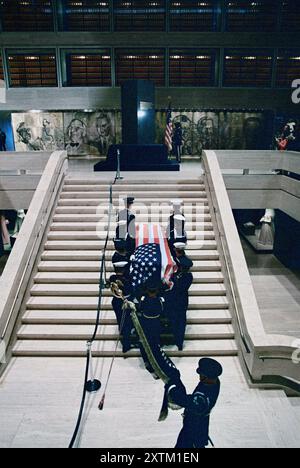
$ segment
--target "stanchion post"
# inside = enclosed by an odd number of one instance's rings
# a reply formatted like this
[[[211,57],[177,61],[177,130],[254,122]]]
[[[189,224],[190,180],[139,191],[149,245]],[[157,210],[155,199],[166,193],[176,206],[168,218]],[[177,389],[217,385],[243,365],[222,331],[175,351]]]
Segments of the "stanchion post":
[[[98,391],[101,387],[101,382],[98,380],[94,379],[94,375],[92,361],[92,351],[91,353],[92,342],[88,341],[87,344],[87,346],[89,354],[89,371],[90,379],[86,384],[86,391],[90,393],[94,393]]]
[[[122,176],[121,178],[120,171],[120,151],[121,150],[117,149],[117,171],[116,180],[122,180],[123,178]]]

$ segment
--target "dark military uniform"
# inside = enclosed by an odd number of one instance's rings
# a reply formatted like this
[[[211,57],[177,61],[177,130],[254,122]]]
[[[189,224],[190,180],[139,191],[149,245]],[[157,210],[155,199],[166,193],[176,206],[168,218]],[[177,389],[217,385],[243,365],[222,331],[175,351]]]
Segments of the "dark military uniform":
[[[187,270],[194,264],[188,257],[184,256],[178,260],[180,265],[186,265],[186,269],[181,269],[176,273],[172,275],[171,280],[174,284],[173,288],[169,291],[165,293],[165,314],[170,323],[172,332],[173,332],[175,338],[175,342],[179,349],[182,350],[183,346],[185,332],[187,319],[187,312],[189,300],[189,289],[193,282],[193,274]]]
[[[123,352],[127,352],[131,347],[130,340],[131,331],[133,327],[133,325],[129,310],[123,310],[123,300],[115,297],[113,297],[112,302],[112,306],[114,310],[118,324],[120,334],[122,335]],[[131,283],[129,277],[124,272],[121,274],[115,274],[110,277],[109,282],[118,284],[119,288],[123,293],[124,298],[131,300],[132,298],[132,288]]]
[[[136,228],[135,225],[135,216],[127,207],[119,212],[117,219],[116,238],[125,240],[126,244],[126,250],[130,255],[134,253],[135,247]],[[125,200],[127,205],[133,203],[134,199],[131,197]]]
[[[122,253],[122,254],[118,252],[115,252],[112,257],[112,263],[113,265],[118,263],[119,262],[127,262],[127,264],[123,269],[122,271],[125,277],[129,279],[130,270],[130,266],[131,262],[129,253],[127,252]]]
[[[146,296],[141,299],[140,310],[141,315],[140,320],[141,325],[147,340],[151,348],[157,347],[160,343],[160,338],[161,326],[160,317],[163,311],[163,302],[162,298],[158,297],[150,297]],[[143,359],[145,363],[145,367],[149,372],[154,373],[153,369],[149,362],[147,355],[142,344],[140,342],[140,348]]]
[[[175,260],[175,256],[176,257],[174,244],[179,242],[185,244],[187,243],[187,238],[185,230],[185,219],[183,215],[178,213],[176,215],[175,213],[170,216],[168,225],[167,230],[167,234],[168,244],[172,255]]]
[[[207,358],[199,360],[199,367],[196,372],[203,376],[202,379],[204,380],[199,383],[192,394],[187,394],[184,386],[181,382],[169,387],[169,401],[173,404],[175,404],[185,408],[183,416],[183,427],[179,435],[175,448],[205,448],[209,442],[209,427],[210,413],[215,405],[219,395],[220,389],[220,382],[218,378],[222,371],[222,367],[218,362]],[[207,378],[214,379],[211,383],[207,382]],[[206,373],[210,375],[205,377]]]
[[[175,154],[177,162],[181,163],[181,150],[183,142],[183,133],[181,125],[178,121],[175,125],[175,127],[173,137],[173,151]]]

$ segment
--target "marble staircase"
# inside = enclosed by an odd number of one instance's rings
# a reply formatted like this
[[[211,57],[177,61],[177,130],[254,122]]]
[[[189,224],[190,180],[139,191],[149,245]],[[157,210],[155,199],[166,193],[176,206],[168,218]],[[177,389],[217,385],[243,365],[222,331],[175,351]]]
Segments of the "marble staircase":
[[[86,352],[86,340],[92,335],[98,300],[100,263],[107,229],[107,220],[104,215],[107,211],[109,187],[108,181],[100,177],[75,176],[69,175],[61,191],[32,283],[13,351],[13,356],[66,357],[83,357]],[[209,204],[202,177],[184,180],[160,179],[151,181],[134,180],[118,182],[114,187],[113,196],[114,204],[118,206],[119,197],[130,194],[136,198],[135,205],[144,204],[137,216],[137,222],[149,220],[146,211],[154,204],[162,204],[160,216],[152,209],[151,221],[167,222],[170,200],[176,198],[183,199],[189,241],[187,253],[194,262],[194,283],[190,291],[190,301],[184,351],[179,352],[175,346],[165,346],[169,356],[237,356],[237,351],[229,306]],[[100,325],[93,348],[93,354],[98,357],[109,357],[113,355],[118,334],[117,324],[111,305],[111,292],[104,290]],[[109,260],[113,253],[113,242],[109,241],[107,255],[107,275],[113,270]],[[125,356],[138,357],[140,351],[132,350]],[[121,346],[117,351],[117,356],[122,357]],[[113,234],[116,225],[113,221],[111,228]]]

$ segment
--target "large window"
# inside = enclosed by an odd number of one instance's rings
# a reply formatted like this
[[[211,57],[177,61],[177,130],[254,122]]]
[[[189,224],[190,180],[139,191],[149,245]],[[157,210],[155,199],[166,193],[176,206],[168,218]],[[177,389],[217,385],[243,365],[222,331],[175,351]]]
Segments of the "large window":
[[[169,78],[170,86],[215,86],[215,51],[176,49],[170,50],[169,65]]]
[[[281,30],[288,32],[300,32],[300,4],[299,0],[281,0],[282,4],[282,9],[280,18],[281,24]]]
[[[29,52],[27,53],[9,53],[8,56],[9,73],[10,87],[48,87],[57,86],[56,62],[55,53],[50,52],[36,53]]]
[[[109,0],[67,0],[63,0],[63,9],[64,29],[68,31],[110,31],[110,25]]]
[[[224,64],[224,86],[257,87],[271,87],[272,65],[272,51],[255,51],[246,49],[245,51],[229,50],[225,51]]]
[[[2,27],[4,31],[10,31],[14,32],[21,31],[53,31],[53,15],[52,0],[2,0],[0,3],[0,7]]]
[[[151,52],[138,50],[120,50],[116,50],[116,84],[120,85],[125,81],[131,79],[142,79],[154,81],[157,86],[165,86],[165,79],[164,54],[162,50],[151,50]]]
[[[276,0],[226,0],[226,27],[228,31],[241,31],[239,32],[248,31],[275,31],[277,28],[277,6],[278,4]]]
[[[114,27],[116,31],[161,31],[165,30],[165,0],[114,0]]]
[[[300,79],[300,49],[292,50],[283,50],[281,49],[278,54],[277,58],[276,87],[286,87],[291,88],[292,82],[296,79]]]
[[[109,50],[102,53],[77,53],[79,54],[69,53],[66,54],[67,71],[67,86],[111,86],[111,58]]]
[[[200,0],[170,0],[170,31],[213,31],[217,29],[217,2],[214,0],[198,1]]]

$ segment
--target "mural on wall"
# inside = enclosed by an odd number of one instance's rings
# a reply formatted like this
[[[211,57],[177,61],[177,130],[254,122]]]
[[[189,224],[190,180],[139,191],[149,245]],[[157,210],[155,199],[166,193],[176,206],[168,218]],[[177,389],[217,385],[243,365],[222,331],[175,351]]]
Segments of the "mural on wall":
[[[16,113],[12,114],[12,123],[14,134],[15,145],[16,151],[52,151],[58,149],[64,149],[63,118],[63,114],[54,112],[40,112],[36,113],[32,112],[26,113]]]
[[[223,111],[219,113],[219,149],[245,149],[249,150],[270,149],[272,136],[271,134],[272,130],[269,120],[269,113],[257,112],[229,112]]]
[[[156,144],[161,144],[165,141],[164,140],[166,125],[166,111],[164,110],[160,110],[155,112],[155,130],[156,134],[155,141]]]
[[[177,122],[180,123],[183,133],[183,140],[182,155],[194,155],[201,154],[202,150],[209,149],[247,149],[251,150],[260,149],[270,149],[272,138],[272,130],[273,114],[270,118],[270,113],[260,112],[215,111],[174,111],[172,113],[172,120],[174,128]],[[166,111],[158,111],[156,114],[156,143],[162,143],[164,140],[164,134],[166,123]]]
[[[81,156],[92,155],[90,156],[106,155],[108,151],[109,146],[116,144],[117,136],[116,113],[104,110],[97,112],[84,112],[80,111],[76,112],[68,112],[64,113],[64,123],[65,147],[69,156]]]
[[[195,130],[194,133],[194,141],[193,150],[194,154],[201,154],[202,150],[209,149],[215,149],[219,147],[219,114],[215,112],[195,112],[193,117]]]
[[[66,149],[70,157],[91,157],[106,156],[109,146],[113,144],[120,144],[122,140],[122,127],[121,110],[99,110],[88,112],[81,111],[65,112],[16,113],[12,114],[12,121],[16,151],[22,151]],[[203,149],[270,149],[272,142],[272,136],[274,116],[267,112],[209,111],[172,110],[172,117],[173,127],[177,122],[181,125],[183,133],[182,155],[200,155]],[[156,144],[163,144],[166,124],[166,110],[158,110],[156,114]]]

